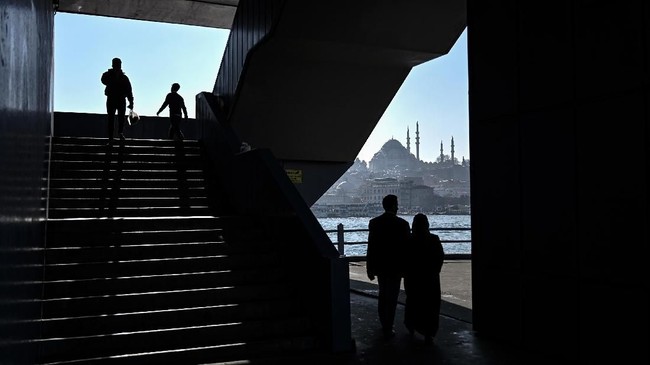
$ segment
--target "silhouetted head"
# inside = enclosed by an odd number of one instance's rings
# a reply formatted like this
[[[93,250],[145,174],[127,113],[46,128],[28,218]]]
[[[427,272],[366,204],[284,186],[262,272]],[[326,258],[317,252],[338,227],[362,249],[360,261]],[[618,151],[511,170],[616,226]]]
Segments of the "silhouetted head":
[[[121,69],[121,65],[122,63],[121,59],[116,57],[112,59],[112,67],[115,69]]]
[[[396,195],[390,194],[384,197],[382,201],[382,205],[384,209],[386,212],[397,213],[398,207],[398,199]]]
[[[429,227],[430,227],[429,223],[428,218],[425,214],[419,213],[413,217],[412,226],[412,230],[413,234],[417,235],[421,235],[429,233]]]
[[[177,83],[173,83],[171,87],[171,90],[172,92],[176,92],[180,89],[180,85]]]

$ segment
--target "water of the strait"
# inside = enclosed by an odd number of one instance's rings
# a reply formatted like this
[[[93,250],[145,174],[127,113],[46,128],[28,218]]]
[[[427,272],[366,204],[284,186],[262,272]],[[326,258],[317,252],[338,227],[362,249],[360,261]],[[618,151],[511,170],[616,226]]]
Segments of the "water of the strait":
[[[443,242],[443,248],[446,254],[471,254],[471,242],[444,242],[447,240],[466,240],[471,241],[471,215],[427,215],[432,229],[432,233],[437,234]],[[372,217],[349,217],[345,218],[317,218],[321,225],[326,231],[337,229],[338,224],[343,224],[344,230],[359,229],[367,229],[369,221]],[[363,242],[365,243],[354,245],[345,245],[345,254],[348,256],[354,256],[365,255],[368,235],[367,231],[360,232],[345,232],[345,242]],[[333,243],[337,244],[337,232],[327,233]],[[444,231],[444,228],[466,228],[469,230],[451,231]],[[411,224],[413,216],[407,215],[399,215]]]

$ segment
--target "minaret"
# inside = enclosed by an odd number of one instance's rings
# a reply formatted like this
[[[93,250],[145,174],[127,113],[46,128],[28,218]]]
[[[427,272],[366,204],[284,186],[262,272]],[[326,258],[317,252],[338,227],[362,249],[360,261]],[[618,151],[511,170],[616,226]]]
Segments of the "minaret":
[[[406,146],[407,150],[410,154],[411,151],[410,150],[410,142],[409,129],[407,125],[407,129]]]
[[[416,122],[416,157],[418,161],[420,160],[419,151],[420,140],[419,133],[419,124],[420,123]]]
[[[454,140],[452,135],[451,142],[451,158],[452,166],[455,162],[454,155],[455,152],[454,147]]]
[[[441,139],[440,150],[440,161],[441,163],[444,162],[444,157],[443,146],[443,142]]]

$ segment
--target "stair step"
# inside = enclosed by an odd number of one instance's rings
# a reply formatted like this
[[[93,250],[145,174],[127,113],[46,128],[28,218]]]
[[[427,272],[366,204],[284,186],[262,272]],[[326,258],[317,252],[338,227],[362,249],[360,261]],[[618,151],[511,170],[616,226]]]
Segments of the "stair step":
[[[205,306],[177,308],[164,310],[150,310],[128,313],[120,313],[112,315],[96,315],[52,318],[33,320],[17,320],[0,322],[0,331],[7,334],[16,333],[34,333],[34,339],[92,336],[103,335],[113,333],[153,330],[221,323],[268,318],[281,318],[288,317],[300,310],[299,305],[289,299],[276,299],[274,300]]]
[[[57,360],[44,358],[36,365],[64,365],[69,364],[108,365],[179,364],[242,365],[247,364],[273,365],[282,364],[290,365],[305,364],[312,364],[314,359],[318,359],[325,355],[319,340],[312,335],[294,335],[273,338],[269,338],[233,343],[220,343],[188,348],[176,348],[157,351],[132,353],[122,353],[118,355],[106,356],[93,356],[82,358],[73,355],[75,350],[69,350],[69,356],[60,356]],[[38,352],[39,343],[25,341],[18,343],[0,344],[0,351],[7,349],[14,353]]]
[[[110,148],[104,144],[85,145],[65,143],[54,143],[52,146],[52,153],[105,153],[109,152],[113,153],[138,154],[184,155],[202,155],[202,150],[199,144],[174,145],[162,146],[156,146],[151,144],[137,145],[132,144],[121,146],[111,146]]]
[[[180,145],[187,147],[199,146],[199,142],[196,140],[187,139],[180,143],[167,139],[133,139],[129,138],[122,141],[116,139],[113,143],[113,147],[128,146],[165,146],[172,147]],[[109,138],[80,137],[52,136],[52,145],[62,145],[105,146]]]
[[[149,144],[116,146],[117,145],[81,145],[58,143],[52,144],[51,156],[63,156],[88,155],[111,155],[130,156],[145,155],[165,157],[166,156],[190,156],[198,158],[203,158],[203,154],[200,145],[194,145],[158,146]]]
[[[148,143],[142,140],[132,140],[122,144],[107,144],[105,139],[102,143],[85,144],[73,143],[70,141],[52,143],[50,148],[50,144],[46,144],[47,152],[54,154],[82,154],[86,153],[101,154],[150,154],[173,155],[203,155],[203,149],[200,143],[196,142],[191,142],[180,144],[168,144]]]
[[[47,264],[58,264],[108,261],[132,259],[133,260],[171,258],[207,256],[214,255],[227,254],[230,246],[224,242],[214,241],[212,242],[197,242],[185,243],[128,245],[122,246],[84,246],[70,247],[48,248],[45,252],[45,259]]]
[[[91,188],[51,189],[51,196],[54,198],[76,198],[78,197],[99,199],[104,198],[108,199],[131,198],[141,197],[154,198],[160,197],[167,198],[174,198],[207,197],[208,193],[204,187],[191,187],[183,189],[165,188],[120,188],[111,189]]]
[[[275,356],[280,356],[284,361],[291,356],[286,354],[305,354],[318,352],[319,341],[312,336],[306,335],[296,335],[277,338],[267,338],[256,340],[226,343],[211,344],[206,346],[199,346],[188,348],[179,348],[139,353],[87,358],[64,361],[42,363],[41,365],[77,364],[79,363],[97,365],[109,364],[130,365],[153,364],[211,364],[215,365],[256,364],[272,364],[268,362],[260,362]],[[272,362],[274,364],[285,364],[285,362]]]
[[[173,188],[180,189],[188,187],[203,187],[207,184],[204,178],[196,178],[192,177],[188,178],[182,175],[180,175],[175,178],[164,179],[142,178],[138,179],[128,178],[117,178],[113,177],[101,178],[77,179],[50,179],[50,189],[81,188],[117,188],[119,185],[119,188]]]
[[[215,210],[206,205],[200,206],[157,207],[123,207],[107,198],[105,205],[101,207],[89,208],[51,208],[49,211],[49,216],[56,219],[61,218],[92,218],[115,217],[145,217],[168,216],[206,216],[215,214]]]
[[[34,283],[35,289],[42,288],[43,298],[48,299],[71,297],[81,297],[138,293],[154,291],[199,289],[228,286],[269,284],[288,279],[286,275],[276,268],[263,269],[248,269],[205,272],[192,272],[175,274],[93,279],[81,280],[64,280],[41,283]]]
[[[219,228],[205,227],[207,228],[198,228],[188,227],[187,229],[170,227],[172,229],[165,229],[166,225],[162,224],[158,226],[144,227],[139,231],[134,230],[122,232],[100,232],[76,231],[75,234],[71,234],[72,231],[49,231],[47,244],[49,248],[76,246],[98,247],[99,246],[120,246],[146,244],[192,243],[197,242],[202,242],[223,241],[223,230]]]
[[[150,171],[173,171],[198,170],[202,168],[203,161],[186,161],[175,163],[151,161],[152,162],[142,161],[126,161],[105,163],[104,161],[69,161],[51,160],[52,164],[50,170],[55,172],[69,170],[113,170],[118,171],[127,170]]]
[[[204,171],[200,169],[189,169],[180,171],[171,169],[167,170],[151,170],[123,169],[117,170],[113,165],[107,169],[99,168],[80,170],[72,170],[50,169],[50,179],[103,179],[107,178],[132,179],[176,179],[180,176],[190,179],[197,179],[205,177]]]
[[[157,145],[154,143],[135,143],[135,141],[129,141],[134,143],[106,145],[108,144],[80,144],[61,142],[52,143],[52,153],[104,153],[108,152],[113,153],[150,153],[173,154],[202,154],[202,148],[200,144],[196,143],[161,145]]]
[[[204,161],[201,155],[196,153],[155,153],[151,154],[143,153],[101,153],[79,152],[56,152],[51,155],[50,160],[58,163],[62,162],[89,163],[97,163],[111,165],[122,163],[138,163],[167,164],[171,165],[187,163],[188,164],[193,163],[202,164]]]
[[[93,336],[114,333],[140,331],[149,331],[170,328],[198,326],[202,325],[257,320],[267,318],[288,318],[300,311],[299,306],[289,299],[274,300],[210,306],[179,308],[171,310],[148,311],[106,316],[89,316],[69,318],[56,318],[35,322],[42,330],[42,338]]]
[[[41,341],[41,349],[51,361],[69,359],[70,352],[74,351],[75,357],[80,358],[112,356],[175,349],[192,348],[219,344],[224,345],[290,335],[304,335],[310,327],[310,322],[302,318],[283,319],[264,320],[245,322],[235,322],[224,324],[210,325],[185,328],[178,328],[144,332],[120,333],[107,336],[94,336],[71,338],[61,338]]]
[[[42,301],[43,309],[43,318],[53,318],[87,316],[107,315],[108,316],[126,313],[194,307],[210,306],[226,304],[236,304],[247,302],[265,301],[290,297],[293,292],[292,286],[288,284],[275,283],[271,284],[230,286],[156,292],[121,294],[83,297],[47,299]]]
[[[178,229],[182,230],[193,229],[207,229],[222,228],[224,224],[228,224],[224,217],[193,217],[193,218],[181,217],[177,218],[165,217],[159,218],[128,218],[106,219],[81,219],[77,220],[65,219],[58,220],[54,219],[48,221],[48,233],[67,233],[74,232],[78,234],[83,233],[88,233],[137,232],[161,230],[169,231]]]
[[[210,204],[212,201],[207,197],[202,196],[200,197],[189,197],[185,198],[175,197],[159,197],[155,198],[139,197],[128,197],[113,199],[117,207],[148,207],[152,208],[159,207],[167,207],[187,205],[192,206],[202,206]],[[100,198],[63,198],[49,197],[49,209],[70,208],[95,208],[104,206],[105,202]]]
[[[195,241],[197,242],[173,243],[161,243],[118,245],[72,246],[50,247],[45,250],[45,259],[47,264],[74,264],[81,263],[123,260],[170,259],[188,257],[196,257],[216,255],[248,255],[269,253],[276,251],[271,242],[256,242],[252,243],[240,242],[208,241]]]
[[[184,273],[189,271],[196,272],[202,272],[220,270],[230,270],[248,268],[254,266],[259,268],[276,265],[278,261],[278,253],[266,253],[256,254],[219,255],[200,257],[188,257],[144,260],[128,260],[108,262],[62,264],[46,265],[44,272],[49,281],[62,280],[73,280],[103,278],[112,278],[151,275],[159,275]]]

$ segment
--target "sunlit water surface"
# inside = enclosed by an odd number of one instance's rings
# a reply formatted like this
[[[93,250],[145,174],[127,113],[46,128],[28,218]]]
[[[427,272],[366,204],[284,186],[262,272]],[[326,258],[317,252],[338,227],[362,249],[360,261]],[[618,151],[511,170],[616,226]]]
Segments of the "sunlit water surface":
[[[429,215],[428,217],[433,233],[437,234],[443,242],[443,247],[446,254],[471,254],[471,242],[444,242],[446,240],[471,240],[471,230],[459,231],[445,231],[441,228],[471,228],[471,215]],[[372,217],[351,217],[347,218],[317,218],[321,225],[326,230],[336,230],[338,225],[342,223],[345,230],[358,229],[367,229],[369,221]],[[349,256],[365,255],[366,251],[366,244],[368,236],[367,231],[362,232],[345,232],[345,242],[364,242],[363,244],[351,245],[345,245],[345,254]],[[335,245],[337,241],[337,232],[332,232],[327,234]],[[412,216],[399,215],[410,223],[412,223]]]

